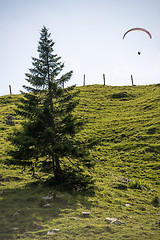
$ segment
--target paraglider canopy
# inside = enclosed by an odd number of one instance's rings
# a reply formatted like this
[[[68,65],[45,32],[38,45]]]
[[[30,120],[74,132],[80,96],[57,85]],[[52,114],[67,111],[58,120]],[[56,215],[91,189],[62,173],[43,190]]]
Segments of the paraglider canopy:
[[[141,31],[145,33],[149,36],[150,39],[152,39],[152,37],[151,33],[147,30],[143,28],[131,28],[133,29],[129,29],[123,36],[123,40],[127,34],[132,31],[138,31],[136,30]]]

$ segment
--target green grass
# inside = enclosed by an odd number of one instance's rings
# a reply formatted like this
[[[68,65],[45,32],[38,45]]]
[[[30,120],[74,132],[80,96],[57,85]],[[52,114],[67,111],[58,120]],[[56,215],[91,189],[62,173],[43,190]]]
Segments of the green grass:
[[[160,121],[160,85],[140,86],[131,86],[115,87],[107,86],[93,85],[91,86],[79,87],[80,91],[80,103],[76,109],[75,114],[83,118],[85,124],[81,132],[77,134],[76,138],[80,140],[88,142],[94,139],[94,143],[90,151],[90,156],[95,162],[95,166],[90,172],[95,181],[95,194],[91,196],[78,193],[61,192],[57,189],[45,186],[31,176],[30,172],[19,167],[11,166],[7,166],[6,163],[10,158],[6,153],[6,149],[10,148],[10,144],[6,141],[7,134],[11,132],[20,123],[21,119],[13,114],[14,105],[19,101],[20,95],[4,96],[0,98],[1,109],[0,120],[0,133],[1,137],[0,150],[1,167],[0,172],[0,217],[0,239],[78,239],[122,239],[120,240],[129,239],[133,240],[142,239],[151,239],[158,240],[160,235]],[[15,126],[5,124],[6,115],[12,115],[15,119]],[[104,221],[107,217],[115,218],[125,224],[118,225]],[[53,235],[46,234],[53,229],[58,229],[61,231],[55,231]],[[49,200],[42,198],[53,194],[53,198]],[[91,213],[86,217],[81,213],[85,211]],[[40,173],[40,177],[46,178],[44,174]]]

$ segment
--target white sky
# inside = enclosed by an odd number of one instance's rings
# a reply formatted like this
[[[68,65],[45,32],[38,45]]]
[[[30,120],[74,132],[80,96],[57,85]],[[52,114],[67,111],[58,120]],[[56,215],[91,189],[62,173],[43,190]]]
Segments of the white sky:
[[[52,38],[55,43],[54,47],[55,53],[62,57],[61,61],[65,63],[64,73],[73,69],[74,73],[71,80],[68,85],[76,84],[79,86],[83,85],[83,75],[86,74],[86,84],[103,84],[103,72],[106,76],[106,85],[131,85],[130,75],[133,74],[135,85],[142,85],[160,83],[160,0],[0,0],[0,28],[1,32],[0,43],[0,95],[9,94],[9,85],[12,85],[12,92],[16,94],[23,89],[21,85],[29,83],[25,79],[25,73],[29,72],[28,68],[32,67],[32,62],[31,57],[38,57],[37,48],[40,35],[40,31],[43,25],[48,28]],[[151,32],[153,38],[149,39],[148,35],[139,31],[129,33],[123,41],[122,36],[129,29],[134,27],[141,27],[145,28]],[[138,51],[141,51],[141,55],[137,55]]]

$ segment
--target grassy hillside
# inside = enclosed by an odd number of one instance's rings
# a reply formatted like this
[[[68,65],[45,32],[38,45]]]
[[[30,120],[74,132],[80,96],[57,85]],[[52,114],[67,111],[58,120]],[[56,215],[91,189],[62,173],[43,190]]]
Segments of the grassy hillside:
[[[84,196],[80,194],[63,192],[36,183],[29,172],[17,167],[6,165],[6,160],[9,159],[5,152],[10,146],[5,139],[7,135],[15,126],[4,123],[8,115],[12,115],[17,127],[21,119],[14,115],[14,111],[15,103],[19,101],[19,95],[6,96],[0,97],[1,112],[0,115],[0,133],[1,137],[0,150],[1,167],[0,172],[0,217],[0,239],[95,239],[129,239],[133,240],[140,239],[159,239],[160,233],[160,122],[160,85],[121,87],[102,86],[98,85],[79,87],[80,91],[80,103],[77,108],[75,114],[83,117],[85,125],[81,132],[77,135],[77,139],[84,141],[84,140],[93,139],[95,143],[90,151],[90,156],[95,162],[95,166],[90,173],[93,177],[95,181],[95,194],[91,196]],[[35,182],[32,186],[30,182]]]

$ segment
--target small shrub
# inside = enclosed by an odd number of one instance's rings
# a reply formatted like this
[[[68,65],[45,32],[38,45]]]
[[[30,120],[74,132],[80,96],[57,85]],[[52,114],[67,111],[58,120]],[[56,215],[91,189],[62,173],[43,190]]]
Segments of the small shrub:
[[[118,92],[120,93],[115,93],[110,95],[110,98],[114,99],[125,100],[129,100],[134,97],[133,96],[133,95],[126,92]]]
[[[152,127],[148,129],[147,132],[149,134],[155,134],[157,130],[157,128],[153,127]]]
[[[140,189],[141,191],[142,187],[142,183],[140,181],[136,180],[133,180],[129,181],[129,188],[134,189]]]
[[[116,185],[113,187],[120,190],[127,190],[127,185],[123,183],[120,183]]]
[[[157,196],[155,196],[152,201],[152,203],[154,207],[158,207],[160,203],[159,197]]]

